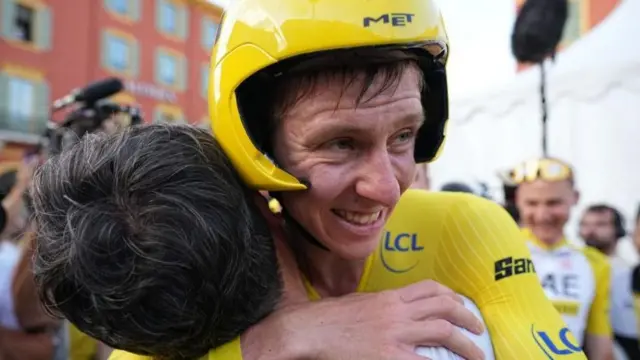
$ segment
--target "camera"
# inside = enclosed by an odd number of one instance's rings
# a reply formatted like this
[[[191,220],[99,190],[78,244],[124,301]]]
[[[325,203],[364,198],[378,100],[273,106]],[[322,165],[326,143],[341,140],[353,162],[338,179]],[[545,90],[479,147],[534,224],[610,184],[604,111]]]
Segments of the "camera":
[[[113,133],[125,127],[141,124],[143,119],[139,108],[133,106],[116,104],[105,99],[122,91],[125,87],[119,78],[109,78],[90,84],[83,88],[74,90],[64,97],[56,100],[52,105],[52,113],[71,107],[74,107],[61,123],[50,121],[47,130],[37,151],[45,150],[49,154],[57,154],[72,145],[88,133],[104,132]]]

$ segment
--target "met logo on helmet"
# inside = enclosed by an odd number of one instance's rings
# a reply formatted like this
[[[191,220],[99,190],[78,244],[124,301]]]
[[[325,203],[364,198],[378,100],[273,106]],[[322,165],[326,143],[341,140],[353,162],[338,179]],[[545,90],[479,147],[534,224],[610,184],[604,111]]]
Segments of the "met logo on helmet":
[[[363,27],[370,27],[372,23],[377,23],[381,22],[383,24],[390,24],[395,27],[404,26],[411,23],[415,14],[407,13],[392,13],[388,14],[383,14],[377,18],[369,17],[365,17],[363,20]]]

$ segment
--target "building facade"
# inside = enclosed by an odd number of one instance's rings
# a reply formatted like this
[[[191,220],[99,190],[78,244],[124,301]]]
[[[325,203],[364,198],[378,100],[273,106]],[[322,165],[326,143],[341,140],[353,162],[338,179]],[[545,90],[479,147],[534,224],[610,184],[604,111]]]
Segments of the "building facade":
[[[14,158],[15,148],[34,143],[46,128],[51,103],[74,89],[107,77],[116,76],[125,81],[126,91],[114,96],[111,100],[124,104],[137,105],[142,111],[146,122],[183,122],[207,124],[207,106],[206,95],[208,66],[211,48],[215,39],[222,9],[203,0],[0,0],[0,134],[5,150],[0,153]]]
[[[568,0],[569,6],[568,18],[565,27],[562,40],[559,47],[559,51],[568,47],[586,33],[595,27],[611,13],[620,2],[620,0]],[[516,0],[516,7],[518,11],[527,0]],[[518,72],[525,69],[530,65],[526,64],[518,64]]]

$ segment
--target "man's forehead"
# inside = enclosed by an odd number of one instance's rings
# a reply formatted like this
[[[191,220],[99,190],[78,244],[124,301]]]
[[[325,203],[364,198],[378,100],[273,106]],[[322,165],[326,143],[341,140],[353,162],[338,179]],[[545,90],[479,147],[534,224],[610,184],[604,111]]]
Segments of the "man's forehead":
[[[351,80],[342,76],[334,75],[320,76],[309,91],[303,94],[291,94],[300,100],[288,111],[288,115],[297,116],[328,110],[353,109],[357,108],[362,109],[373,108],[396,101],[409,98],[421,99],[421,74],[418,68],[410,66],[406,68],[395,82],[391,82],[386,73],[382,72],[376,76],[371,84],[365,84],[364,73]]]
[[[582,220],[586,222],[595,222],[593,223],[601,222],[605,222],[609,223],[613,218],[613,214],[610,210],[604,209],[605,210],[594,211],[596,210],[591,210],[586,212],[583,216]]]
[[[570,182],[566,180],[562,181],[547,181],[539,179],[531,182],[524,182],[518,186],[518,191],[520,195],[525,195],[544,197],[549,197],[560,196],[564,195],[573,190]]]

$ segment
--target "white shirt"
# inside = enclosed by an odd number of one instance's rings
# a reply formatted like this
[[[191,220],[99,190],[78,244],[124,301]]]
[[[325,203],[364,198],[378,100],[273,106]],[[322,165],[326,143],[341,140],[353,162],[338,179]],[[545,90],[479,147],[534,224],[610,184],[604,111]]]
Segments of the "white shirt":
[[[15,269],[20,258],[20,250],[16,245],[2,240],[0,243],[0,326],[11,329],[18,329],[19,325],[15,315],[12,292],[12,282]]]
[[[614,256],[610,258],[612,269],[611,296],[611,307],[610,314],[612,326],[614,334],[629,338],[638,338],[637,321],[634,306],[634,300],[632,288],[632,274],[633,268],[622,259]]]
[[[459,329],[462,333],[470,339],[484,352],[485,360],[495,360],[495,356],[490,335],[487,330],[481,335],[476,335],[464,329]],[[418,347],[415,352],[420,356],[435,360],[466,360],[447,349],[442,347]],[[479,309],[470,299],[463,297],[465,307],[468,309],[481,320],[485,328],[487,328]]]

